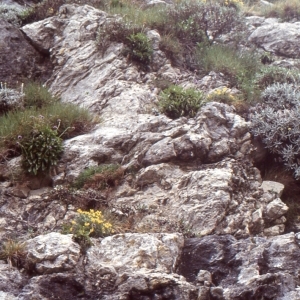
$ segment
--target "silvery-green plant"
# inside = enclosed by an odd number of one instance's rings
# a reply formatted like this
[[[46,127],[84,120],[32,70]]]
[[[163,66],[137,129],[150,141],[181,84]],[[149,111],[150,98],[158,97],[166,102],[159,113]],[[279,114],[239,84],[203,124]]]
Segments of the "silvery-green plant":
[[[251,126],[251,130],[254,136],[260,137],[268,150],[278,156],[281,161],[285,164],[288,169],[293,170],[296,178],[300,178],[300,92],[294,84],[275,84],[266,88],[262,94],[263,103],[258,105],[254,108],[250,118],[252,124]]]

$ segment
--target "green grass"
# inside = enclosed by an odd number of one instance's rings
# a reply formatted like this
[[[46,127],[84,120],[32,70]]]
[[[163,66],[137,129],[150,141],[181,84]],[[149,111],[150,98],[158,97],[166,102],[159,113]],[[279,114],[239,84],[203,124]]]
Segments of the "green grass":
[[[104,164],[102,165],[89,168],[88,168],[81,172],[74,182],[72,186],[77,189],[79,189],[85,186],[85,184],[89,182],[92,185],[96,185],[100,189],[107,187],[109,179],[110,180],[114,181],[113,180],[117,179],[117,177],[123,176],[123,170],[121,170],[121,167],[117,164]],[[99,176],[95,178],[93,177],[98,174]]]
[[[213,44],[215,45],[199,47],[197,55],[197,63],[200,70],[203,74],[207,74],[211,71],[220,72],[224,74],[226,79],[230,82],[231,87],[236,87],[243,92],[245,99],[250,100],[256,98],[258,91],[255,90],[255,78],[256,74],[260,69],[262,65],[261,64],[258,57],[254,54],[249,52],[239,52],[238,50],[223,45]]]

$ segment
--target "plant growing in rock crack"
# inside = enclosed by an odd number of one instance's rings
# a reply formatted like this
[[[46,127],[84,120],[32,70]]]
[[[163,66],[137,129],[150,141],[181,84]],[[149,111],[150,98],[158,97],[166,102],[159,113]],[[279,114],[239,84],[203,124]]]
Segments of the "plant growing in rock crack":
[[[25,243],[19,242],[9,239],[8,240],[2,243],[0,250],[0,259],[6,260],[9,264],[10,266],[14,266],[19,267],[23,265],[25,261],[26,253],[26,247]]]
[[[35,176],[39,172],[44,172],[49,170],[51,166],[56,165],[58,161],[63,150],[61,137],[58,135],[58,131],[60,124],[61,120],[58,120],[58,125],[51,128],[49,127],[49,123],[46,121],[44,116],[40,115],[41,116],[37,117],[32,116],[32,129],[30,133],[23,137],[22,136],[18,136],[19,141],[18,142],[21,148],[22,154],[22,165],[25,171],[29,173],[33,173]]]
[[[159,106],[161,111],[171,118],[174,119],[184,116],[189,117],[194,117],[198,111],[205,101],[205,97],[202,92],[196,90],[192,88],[186,89],[176,85],[171,85],[170,87],[162,91],[159,96]]]
[[[128,42],[127,43],[127,50],[129,57],[133,60],[145,65],[149,65],[153,51],[151,42],[145,34],[141,32],[138,33],[129,35],[127,38]]]
[[[103,237],[111,235],[114,232],[112,224],[107,220],[104,217],[101,211],[94,210],[92,209],[88,211],[83,211],[79,208],[77,211],[77,216],[71,222],[64,225],[62,232],[65,234],[73,234],[75,241],[79,243],[82,247],[84,251],[87,248],[92,245],[90,237]]]
[[[286,83],[282,84],[277,83],[266,88],[262,94],[263,104],[259,104],[254,108],[250,118],[252,123],[251,130],[254,135],[260,137],[268,150],[278,156],[279,160],[283,162],[287,168],[294,171],[294,174],[297,179],[300,177],[300,108],[300,93],[295,85]]]
[[[79,189],[83,187],[88,188],[90,187],[94,189],[102,190],[106,188],[116,186],[123,177],[124,173],[124,169],[120,165],[116,164],[105,164],[89,168],[81,172],[73,184],[75,188]]]

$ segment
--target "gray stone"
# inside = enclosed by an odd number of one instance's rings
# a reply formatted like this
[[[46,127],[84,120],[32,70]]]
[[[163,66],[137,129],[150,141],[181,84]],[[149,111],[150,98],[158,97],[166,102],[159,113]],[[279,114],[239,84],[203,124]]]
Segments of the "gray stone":
[[[272,181],[263,181],[261,186],[262,188],[265,192],[269,192],[274,193],[280,198],[282,194],[284,189],[284,185],[278,182]]]
[[[289,208],[288,207],[285,203],[282,202],[280,198],[276,198],[276,199],[269,203],[266,207],[264,212],[266,217],[271,220],[277,219],[287,212]]]
[[[75,267],[79,259],[80,253],[80,246],[72,241],[72,235],[64,235],[54,232],[48,234],[39,236],[30,240],[26,241],[26,245],[28,250],[27,258],[31,263],[35,265],[36,271],[40,274],[48,274],[56,272],[66,271],[71,269]]]

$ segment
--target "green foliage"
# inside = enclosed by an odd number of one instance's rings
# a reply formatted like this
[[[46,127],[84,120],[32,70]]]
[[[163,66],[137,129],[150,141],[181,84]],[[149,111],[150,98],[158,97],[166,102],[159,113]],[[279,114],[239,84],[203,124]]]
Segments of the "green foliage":
[[[238,97],[231,94],[229,89],[225,87],[223,88],[219,88],[214,90],[207,96],[207,100],[210,101],[219,102],[224,103],[231,104],[238,101],[239,100]]]
[[[19,136],[19,144],[21,148],[22,154],[22,165],[25,171],[37,175],[37,173],[45,172],[49,170],[51,166],[56,165],[58,161],[63,150],[61,138],[58,135],[57,128],[59,128],[60,123],[59,121],[58,125],[56,129],[51,129],[49,126],[49,121],[44,118],[41,114],[38,118],[32,117],[31,130],[25,137]]]
[[[76,179],[74,183],[73,182],[73,187],[79,189],[85,186],[91,186],[98,189],[104,189],[110,186],[114,186],[117,180],[119,180],[123,175],[124,171],[119,165],[115,164],[104,164],[102,165],[89,168],[80,173],[80,174]]]
[[[2,243],[0,250],[0,259],[2,260],[6,260],[9,264],[11,266],[21,267],[24,264],[26,256],[26,247],[25,243],[18,242],[10,239],[8,239],[8,240]]]
[[[46,87],[41,85],[41,84],[34,82],[28,82],[24,87],[24,95],[25,93],[24,100],[24,106],[28,108],[31,107],[40,108],[54,103],[58,101],[58,97],[53,97]]]
[[[271,6],[267,6],[262,10],[262,14],[267,17],[271,17],[280,18],[285,21],[298,20],[299,22],[300,18],[300,4],[298,0],[280,0],[282,1],[277,1]]]
[[[127,46],[129,51],[128,52],[131,59],[146,65],[150,63],[153,51],[152,47],[151,42],[145,34],[141,32],[138,33],[129,35],[127,38],[128,40]]]
[[[84,251],[87,248],[92,245],[90,237],[103,237],[111,235],[114,231],[111,223],[106,220],[103,216],[101,211],[96,211],[92,209],[89,211],[83,211],[79,208],[77,211],[77,216],[69,223],[64,225],[62,232],[65,234],[73,234],[75,241],[79,243],[82,247]]]
[[[300,75],[299,71],[294,70],[290,70],[285,68],[273,66],[262,67],[256,74],[255,77],[255,83],[257,87],[261,90],[263,90],[270,85],[272,85],[275,83],[290,83],[299,82],[300,80]]]
[[[255,88],[254,78],[261,65],[258,58],[255,54],[247,52],[242,52],[226,46],[215,44],[209,47],[199,45],[198,52],[198,68],[205,74],[211,71],[219,72],[223,73],[230,82],[231,86],[235,86],[242,91],[246,99],[251,100],[257,96],[257,92]]]
[[[204,103],[205,97],[201,92],[191,88],[189,89],[185,89],[179,86],[173,85],[168,88],[164,90],[160,93],[159,105],[162,112],[166,114],[169,118],[175,119],[183,116],[190,117],[194,117],[200,108]]]

